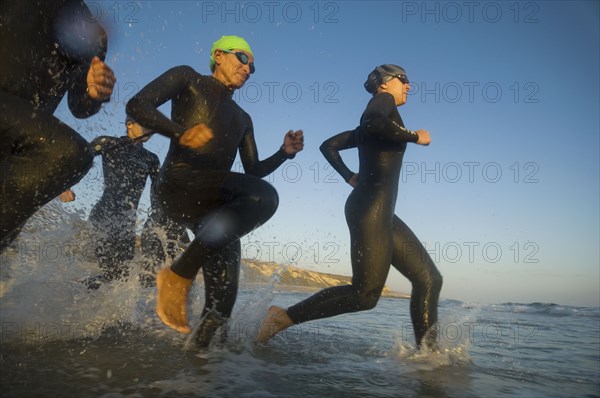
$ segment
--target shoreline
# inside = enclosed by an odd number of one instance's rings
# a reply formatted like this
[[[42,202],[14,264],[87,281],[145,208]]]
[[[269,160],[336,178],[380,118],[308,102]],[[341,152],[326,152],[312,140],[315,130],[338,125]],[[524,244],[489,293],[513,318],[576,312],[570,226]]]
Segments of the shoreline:
[[[281,293],[315,293],[323,289],[323,287],[317,287],[297,285],[288,285],[274,284],[274,292]],[[382,298],[403,299],[410,299],[410,294],[403,293],[392,291],[384,291],[381,295]],[[249,291],[254,286],[265,286],[269,284],[263,283],[245,283],[240,286],[240,290],[244,290],[246,287]]]

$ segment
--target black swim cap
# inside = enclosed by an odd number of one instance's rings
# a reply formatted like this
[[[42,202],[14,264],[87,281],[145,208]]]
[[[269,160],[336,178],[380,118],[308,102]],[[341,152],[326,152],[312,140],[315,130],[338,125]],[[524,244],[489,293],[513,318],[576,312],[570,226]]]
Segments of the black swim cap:
[[[374,94],[379,86],[394,77],[400,75],[406,75],[405,71],[402,67],[392,64],[385,64],[376,67],[368,76],[366,82],[365,80],[364,86],[367,92]]]

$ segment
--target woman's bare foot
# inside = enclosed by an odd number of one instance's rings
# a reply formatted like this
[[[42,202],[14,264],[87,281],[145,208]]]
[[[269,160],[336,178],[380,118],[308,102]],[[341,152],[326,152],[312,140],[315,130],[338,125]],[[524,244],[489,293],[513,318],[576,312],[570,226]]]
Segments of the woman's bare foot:
[[[272,306],[268,310],[267,316],[262,322],[255,341],[259,343],[264,343],[281,331],[286,329],[294,324],[287,314],[286,310],[280,307]]]
[[[184,278],[176,274],[168,267],[160,270],[156,276],[156,283],[158,291],[156,312],[160,319],[168,326],[182,333],[190,334],[191,330],[188,324],[186,312],[187,297],[192,284],[193,280]]]

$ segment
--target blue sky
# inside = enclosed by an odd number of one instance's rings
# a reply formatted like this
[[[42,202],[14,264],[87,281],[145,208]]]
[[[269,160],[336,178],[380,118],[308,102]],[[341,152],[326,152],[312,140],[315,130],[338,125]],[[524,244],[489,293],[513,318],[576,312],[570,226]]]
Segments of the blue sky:
[[[304,129],[305,150],[268,177],[280,194],[280,209],[266,225],[243,239],[245,257],[286,263],[324,272],[350,274],[349,237],[342,209],[350,189],[328,166],[317,148],[329,136],[356,126],[369,97],[361,84],[377,64],[394,63],[405,67],[413,88],[407,104],[399,109],[407,128],[430,130],[433,142],[428,148],[409,144],[401,178],[396,212],[425,244],[445,278],[442,297],[477,302],[551,302],[575,305],[600,305],[599,211],[600,7],[597,1],[486,2],[356,1],[302,2],[86,1],[110,33],[107,61],[118,77],[114,98],[98,115],[82,122],[71,117],[62,103],[57,115],[90,140],[97,135],[120,135],[124,130],[124,103],[144,85],[172,66],[186,64],[207,75],[210,44],[222,35],[236,34],[246,38],[254,50],[257,72],[234,97],[253,118],[259,151],[263,158],[277,150],[287,129]],[[101,173],[98,164],[76,189],[80,199],[68,207],[89,209],[98,198]],[[393,269],[387,283],[396,290],[410,292],[410,284]],[[158,136],[146,145],[163,159],[168,147],[168,140]],[[357,151],[349,150],[342,153],[350,168],[357,170]],[[147,192],[142,207],[147,208]]]

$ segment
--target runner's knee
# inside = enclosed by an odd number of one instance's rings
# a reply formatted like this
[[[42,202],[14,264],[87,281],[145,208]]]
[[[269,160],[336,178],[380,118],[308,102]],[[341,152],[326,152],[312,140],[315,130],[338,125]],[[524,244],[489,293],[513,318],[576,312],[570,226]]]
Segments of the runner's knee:
[[[272,217],[278,207],[279,201],[277,191],[269,184],[261,180],[261,183],[256,185],[252,193],[248,198],[250,205],[256,212],[261,221],[265,221]]]

